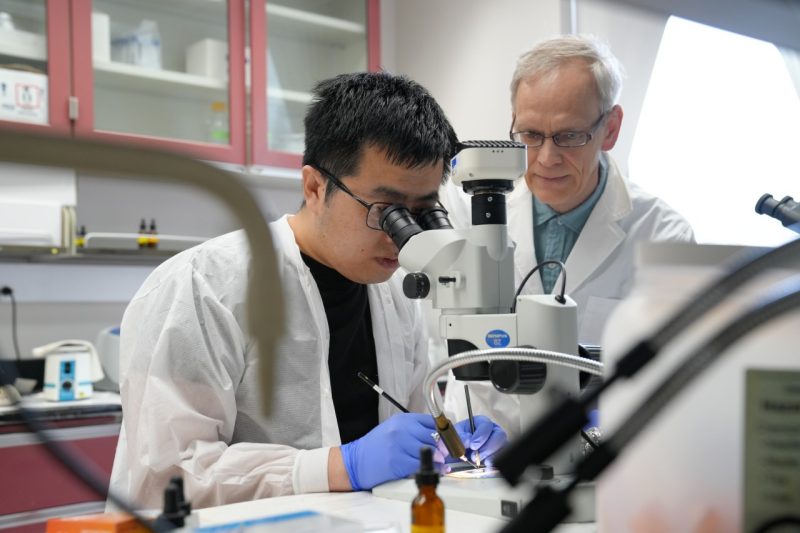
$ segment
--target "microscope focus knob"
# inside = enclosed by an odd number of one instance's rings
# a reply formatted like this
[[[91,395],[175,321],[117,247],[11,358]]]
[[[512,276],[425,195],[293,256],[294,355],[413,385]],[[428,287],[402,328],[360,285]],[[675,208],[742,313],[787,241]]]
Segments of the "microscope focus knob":
[[[406,274],[403,283],[403,291],[406,297],[413,299],[423,299],[430,293],[430,280],[424,273],[420,272]]]

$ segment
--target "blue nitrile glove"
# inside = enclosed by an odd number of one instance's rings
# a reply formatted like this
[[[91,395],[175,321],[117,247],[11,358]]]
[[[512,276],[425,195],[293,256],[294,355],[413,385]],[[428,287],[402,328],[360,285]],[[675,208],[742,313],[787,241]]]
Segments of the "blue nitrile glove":
[[[486,416],[479,415],[474,417],[475,433],[471,433],[469,419],[463,420],[455,424],[455,428],[462,440],[467,451],[468,458],[473,461],[477,458],[474,452],[477,451],[480,457],[481,465],[491,465],[491,457],[504,446],[507,441],[507,436],[504,430],[498,425],[493,422]]]
[[[431,414],[409,413],[399,413],[381,423],[361,438],[341,446],[341,452],[353,491],[370,489],[384,482],[408,476],[419,469],[420,459],[420,450],[424,445],[434,449],[434,462],[443,463],[444,457],[436,449],[436,443],[433,436],[436,432],[435,422]]]

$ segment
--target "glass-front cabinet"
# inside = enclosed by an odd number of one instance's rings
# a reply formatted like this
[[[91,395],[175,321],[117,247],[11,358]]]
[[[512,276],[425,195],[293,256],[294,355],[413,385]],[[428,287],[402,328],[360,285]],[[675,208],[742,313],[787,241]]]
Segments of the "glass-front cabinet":
[[[299,168],[304,144],[303,118],[315,83],[338,74],[379,68],[379,0],[78,0],[0,0],[0,127],[50,130],[83,137],[113,138],[136,144],[177,150],[205,160],[273,167]]]
[[[175,148],[206,159],[239,163],[245,163],[244,32],[244,0],[73,0],[73,36],[77,96],[83,103],[76,122],[76,134],[121,136],[131,142]]]
[[[304,146],[304,133],[303,120],[307,105],[311,102],[311,90],[319,81],[338,74],[379,69],[378,0],[284,0],[280,2],[252,0],[250,17],[253,52],[252,123],[251,150],[253,162],[257,164],[291,167],[299,166]]]
[[[69,133],[70,122],[66,112],[58,112],[67,105],[70,83],[69,60],[69,35],[68,26],[62,22],[68,19],[68,3],[58,0],[0,0],[0,125],[17,127],[23,129],[49,129]]]

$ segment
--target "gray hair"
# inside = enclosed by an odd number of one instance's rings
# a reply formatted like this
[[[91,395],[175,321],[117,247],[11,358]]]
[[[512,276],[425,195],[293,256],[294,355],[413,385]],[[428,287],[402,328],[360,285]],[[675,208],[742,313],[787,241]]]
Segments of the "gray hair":
[[[565,35],[541,42],[519,57],[510,85],[512,109],[515,103],[518,87],[522,80],[538,75],[552,72],[565,64],[574,60],[582,60],[586,62],[595,79],[603,111],[607,111],[616,103],[622,89],[623,68],[608,46],[595,37],[578,35]]]

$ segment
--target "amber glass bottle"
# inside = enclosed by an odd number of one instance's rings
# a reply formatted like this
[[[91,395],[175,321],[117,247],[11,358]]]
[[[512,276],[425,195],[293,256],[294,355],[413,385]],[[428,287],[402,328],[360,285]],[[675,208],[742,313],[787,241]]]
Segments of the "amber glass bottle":
[[[415,477],[416,483],[419,489],[419,493],[412,502],[411,509],[412,520],[411,525],[411,533],[445,533],[445,514],[444,503],[436,493],[436,488],[439,481],[439,475],[434,468],[433,461],[433,450],[428,447],[423,447],[420,452],[421,460],[421,466]]]

